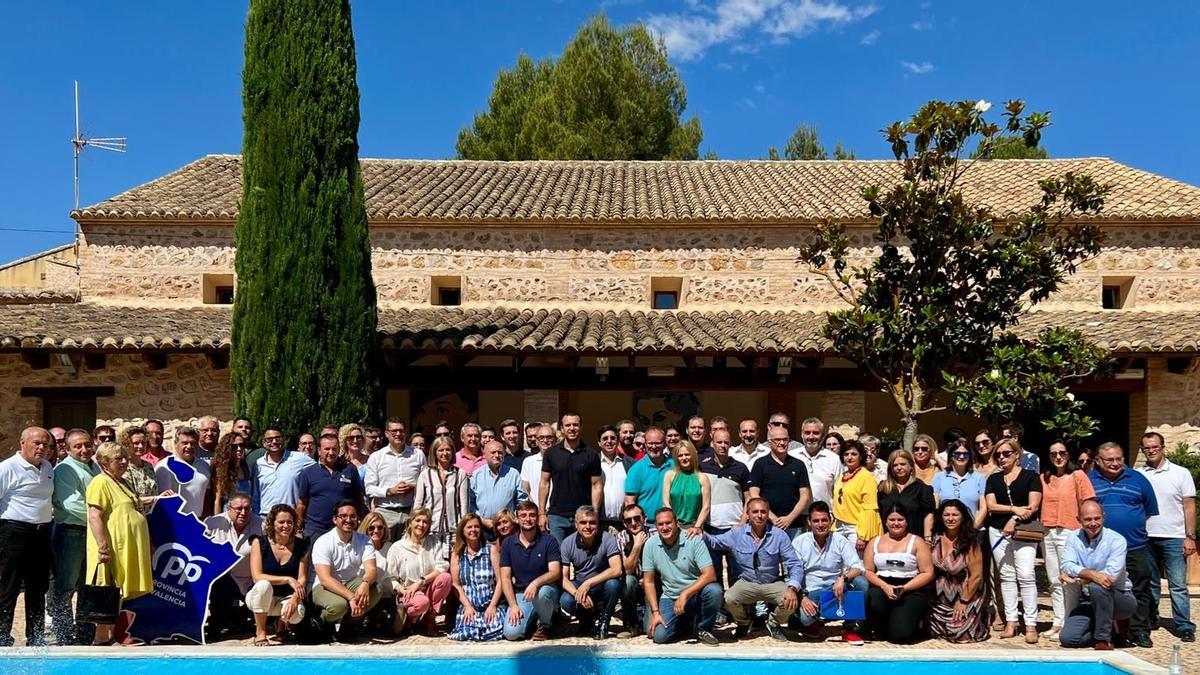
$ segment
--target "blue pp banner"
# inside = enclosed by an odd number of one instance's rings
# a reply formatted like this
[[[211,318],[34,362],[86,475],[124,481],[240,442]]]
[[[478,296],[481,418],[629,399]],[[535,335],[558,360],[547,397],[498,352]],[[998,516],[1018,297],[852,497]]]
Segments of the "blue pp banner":
[[[177,638],[183,638],[203,644],[204,640],[203,628],[208,612],[209,596],[213,583],[232,568],[240,558],[230,543],[218,544],[206,537],[204,525],[194,514],[181,512],[185,502],[179,495],[158,499],[147,516],[152,549],[151,559],[154,581],[153,592],[124,603],[123,609],[130,617],[129,634],[136,639],[149,643]]]

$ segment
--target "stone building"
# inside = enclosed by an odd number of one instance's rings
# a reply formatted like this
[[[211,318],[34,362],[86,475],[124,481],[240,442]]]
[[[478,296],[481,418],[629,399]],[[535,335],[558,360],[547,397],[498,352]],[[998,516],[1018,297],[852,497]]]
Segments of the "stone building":
[[[873,254],[872,224],[859,191],[867,184],[889,185],[899,175],[895,163],[878,161],[528,162],[366,160],[362,160],[379,300],[388,412],[428,423],[437,418],[544,420],[568,409],[584,411],[586,428],[625,417],[660,423],[697,408],[702,414],[763,419],[772,410],[819,416],[850,433],[897,426],[895,407],[848,363],[829,353],[820,333],[824,312],[839,305],[830,287],[798,257],[815,224],[829,217],[847,224],[861,257]],[[241,188],[238,156],[207,156],[170,174],[72,214],[82,230],[76,267],[57,265],[41,287],[0,290],[0,453],[10,453],[22,425],[116,423],[159,415],[173,425],[210,412],[228,420],[234,412],[228,365],[232,295],[235,291],[233,231]],[[1200,189],[1103,159],[991,161],[972,167],[964,186],[965,196],[1002,214],[1016,213],[1039,199],[1038,178],[1082,171],[1113,187],[1101,219],[1108,236],[1107,247],[1021,325],[1024,332],[1055,324],[1079,328],[1122,359],[1118,377],[1077,388],[1104,420],[1104,435],[1132,444],[1146,427],[1162,430],[1171,444],[1200,441]],[[977,422],[943,414],[926,417],[923,426],[937,436],[951,422],[973,429]]]

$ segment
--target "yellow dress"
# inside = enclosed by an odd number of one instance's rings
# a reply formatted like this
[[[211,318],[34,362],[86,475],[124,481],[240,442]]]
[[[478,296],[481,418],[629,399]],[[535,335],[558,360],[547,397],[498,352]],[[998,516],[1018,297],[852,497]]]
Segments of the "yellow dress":
[[[151,544],[147,521],[134,502],[135,495],[129,488],[115,481],[106,474],[102,473],[89,483],[86,493],[87,505],[100,509],[109,540],[110,562],[101,568],[100,582],[120,586],[125,601],[147,594],[153,589],[153,576],[151,566]],[[99,561],[98,546],[89,526],[87,542],[87,583],[89,583]]]
[[[869,470],[861,469],[847,481],[839,477],[835,480],[832,510],[837,523],[854,524],[858,539],[866,541],[882,533],[882,525],[878,514],[877,493],[877,481]]]

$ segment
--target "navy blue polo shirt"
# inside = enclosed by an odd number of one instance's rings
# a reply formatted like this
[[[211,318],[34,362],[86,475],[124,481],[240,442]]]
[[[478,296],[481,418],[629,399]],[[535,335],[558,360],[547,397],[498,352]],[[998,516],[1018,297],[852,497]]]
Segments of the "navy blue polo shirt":
[[[561,557],[560,547],[557,541],[547,533],[539,531],[536,540],[527,548],[522,544],[519,533],[506,538],[501,547],[500,566],[511,568],[514,590],[518,593],[523,592],[528,585],[537,578],[549,571],[549,562],[559,562]]]
[[[502,465],[511,467],[520,472],[524,461],[531,453],[527,452],[523,450],[519,450],[517,454],[510,454],[506,451],[502,461]],[[537,499],[537,495],[533,495],[529,498],[536,503]]]
[[[356,467],[350,463],[332,473],[322,464],[315,464],[304,469],[299,476],[298,485],[298,497],[305,500],[306,506],[304,533],[328,532],[333,526],[332,521],[337,503],[344,499],[349,499],[357,504],[361,503],[364,490],[361,478]]]
[[[1159,513],[1156,496],[1152,486],[1142,473],[1126,467],[1115,481],[1107,479],[1098,469],[1094,469],[1088,474],[1096,494],[1096,500],[1102,505],[1105,515],[1105,527],[1116,531],[1125,538],[1128,550],[1140,549],[1148,544],[1148,536],[1146,526],[1146,519]]]

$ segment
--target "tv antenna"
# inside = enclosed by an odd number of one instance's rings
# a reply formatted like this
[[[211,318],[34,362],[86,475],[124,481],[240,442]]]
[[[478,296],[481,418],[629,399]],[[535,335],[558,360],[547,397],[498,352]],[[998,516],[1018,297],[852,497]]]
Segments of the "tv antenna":
[[[78,81],[74,81],[75,123],[75,133],[71,140],[73,148],[74,170],[74,209],[79,210],[79,161],[82,151],[87,147],[94,147],[100,149],[123,153],[126,151],[126,137],[107,137],[87,138],[81,133],[79,107],[79,90]]]

